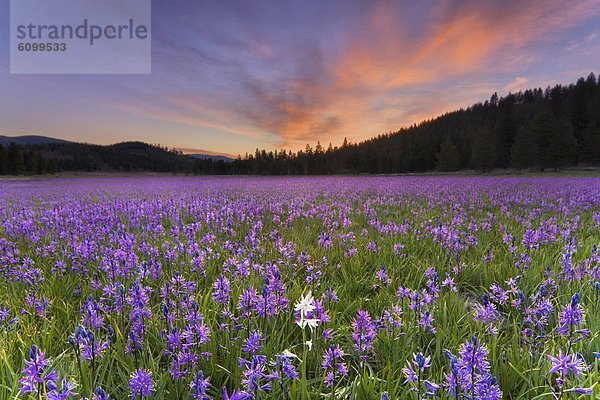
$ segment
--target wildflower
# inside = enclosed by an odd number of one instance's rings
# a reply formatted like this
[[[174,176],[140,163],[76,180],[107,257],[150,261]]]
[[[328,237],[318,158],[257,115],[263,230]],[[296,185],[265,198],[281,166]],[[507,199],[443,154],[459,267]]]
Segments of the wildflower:
[[[369,351],[373,348],[373,343],[376,337],[377,333],[376,327],[367,311],[357,310],[357,315],[351,325],[353,329],[352,338],[354,342],[354,348],[359,354],[360,361],[365,361],[368,357],[365,353]]]
[[[248,400],[252,398],[253,397],[249,394],[241,391],[235,390],[229,395],[226,388],[223,388],[223,400]]]
[[[148,397],[152,395],[154,391],[154,382],[152,378],[152,373],[142,369],[139,369],[133,373],[131,378],[129,381],[130,396],[132,400],[137,396],[144,397]]]
[[[110,341],[98,340],[92,330],[86,328],[82,325],[79,325],[75,331],[70,337],[73,346],[77,348],[75,350],[78,356],[81,355],[82,360],[95,362],[97,358],[102,358],[104,352],[110,345]]]
[[[19,390],[23,393],[39,393],[43,391],[44,384],[52,383],[56,384],[58,377],[58,370],[53,370],[47,373],[46,368],[50,365],[51,360],[46,358],[44,353],[38,349],[35,344],[30,348],[29,359],[25,361],[26,367],[21,371],[25,376],[20,379],[21,386]]]
[[[557,328],[557,332],[562,335],[565,336],[569,335],[570,337],[573,333],[573,328],[575,328],[582,324],[584,320],[584,313],[583,309],[580,304],[580,295],[576,292],[572,297],[571,302],[565,306],[559,314],[559,327]]]
[[[399,301],[401,301],[405,298],[410,298],[411,294],[411,290],[408,288],[403,284],[398,288],[397,295]]]
[[[451,274],[447,274],[445,279],[440,286],[449,288],[452,292],[457,292],[458,290],[455,283],[454,278],[449,275]]]
[[[322,296],[323,300],[329,299],[332,302],[338,302],[339,300],[339,298],[336,293],[332,288],[328,288]]]
[[[458,393],[460,389],[458,383],[458,370],[456,365],[458,358],[453,354],[449,350],[445,349],[444,354],[448,359],[450,363],[450,374],[444,373],[445,381],[443,385],[446,389],[449,397],[451,396],[458,399]]]
[[[431,334],[436,334],[437,330],[436,329],[433,325],[434,319],[431,315],[429,311],[426,311],[422,313],[419,313],[419,318],[418,325],[426,331],[427,331],[428,329]]]
[[[490,400],[497,400],[503,397],[495,378],[490,374],[490,365],[487,359],[488,354],[487,347],[479,342],[474,335],[472,339],[464,343],[461,347],[458,358],[451,358],[451,367],[458,386],[461,392],[474,398]]]
[[[578,394],[585,395],[593,395],[593,388],[591,387],[589,388],[574,388],[569,391],[571,391]]]
[[[13,330],[19,321],[17,317],[10,318],[11,312],[12,311],[4,305],[0,307],[0,331],[4,331],[9,332]]]
[[[377,280],[383,284],[384,286],[389,287],[391,284],[391,280],[388,275],[387,272],[386,267],[382,267],[377,271],[376,276]],[[379,284],[375,284],[374,286],[376,289],[379,288]]]
[[[305,296],[301,298],[299,302],[295,306],[295,310],[297,314],[296,323],[303,329],[308,325],[312,330],[318,326],[318,320],[313,318],[309,318],[310,313],[311,313],[315,310],[314,299],[310,290]]]
[[[326,342],[332,341],[334,337],[333,334],[333,330],[330,328],[326,328],[323,332],[323,340]]]
[[[323,302],[320,300],[314,300],[313,304],[315,308],[309,315],[311,319],[315,319],[317,322],[317,326],[327,323],[332,322],[328,312],[325,308]]]
[[[424,357],[422,353],[414,353],[412,362],[407,361],[406,367],[402,369],[406,379],[404,383],[414,382],[418,380],[418,377],[421,372],[423,372],[431,366],[431,356]]]
[[[199,371],[194,379],[190,384],[191,391],[191,397],[195,400],[207,400],[211,398],[206,394],[206,390],[211,386],[209,382],[209,378],[204,378],[204,375],[202,371]]]
[[[325,371],[326,375],[325,376],[324,381],[327,387],[332,387],[336,382],[338,378],[346,376],[348,373],[347,367],[343,359],[344,355],[340,347],[336,345],[331,345],[325,352],[321,366]]]
[[[280,367],[283,374],[289,379],[299,379],[299,374],[296,368],[293,364],[291,360],[294,358],[299,358],[288,350],[287,350],[280,354],[276,355],[276,366]]]
[[[414,386],[409,390],[419,393],[419,399],[421,392],[421,387],[424,386],[425,392],[423,397],[433,397],[439,388],[439,385],[433,382],[424,379],[424,372],[431,367],[431,357],[429,356],[425,357],[422,353],[413,353],[413,360],[409,362],[407,359],[406,366],[402,370],[403,373],[406,379],[404,383],[414,383]]]
[[[231,293],[230,286],[230,281],[221,274],[218,279],[214,282],[213,287],[213,294],[212,296],[214,300],[221,304],[227,304],[229,301],[230,291]]]
[[[393,306],[392,309],[387,309],[383,311],[382,317],[378,319],[378,323],[377,324],[380,329],[385,329],[389,332],[393,332],[395,328],[396,330],[402,326],[402,319],[401,317],[403,313],[402,309],[398,306]]]
[[[47,400],[66,400],[77,395],[74,391],[75,387],[74,383],[70,382],[65,378],[63,378],[62,383],[62,391],[54,381],[49,381],[47,384],[47,389],[49,390],[47,394]]]
[[[554,312],[554,308],[551,301],[546,297],[542,297],[537,299],[535,303],[525,308],[524,312],[525,316],[524,321],[528,324],[540,331],[541,331],[548,325],[550,318]]]
[[[577,378],[586,368],[584,362],[573,354],[568,354],[564,355],[560,349],[557,357],[547,355],[552,365],[549,373],[553,374],[557,373],[567,377],[571,371]]]
[[[108,395],[101,387],[97,387],[94,393],[92,400],[109,400],[109,396]]]
[[[495,304],[489,301],[489,296],[486,294],[484,294],[483,299],[483,305],[478,303],[474,306],[474,319],[487,325],[491,334],[493,335],[497,333],[497,330],[493,324],[498,319],[499,315],[496,309]]]
[[[255,331],[250,333],[248,339],[244,340],[242,350],[247,353],[251,353],[253,355],[259,352],[263,347],[261,343],[262,339],[261,332]]]
[[[238,359],[239,365],[242,370],[242,383],[245,388],[245,392],[250,394],[253,396],[258,390],[267,391],[271,390],[271,385],[265,372],[267,361],[266,357],[259,355],[254,355],[251,360]]]

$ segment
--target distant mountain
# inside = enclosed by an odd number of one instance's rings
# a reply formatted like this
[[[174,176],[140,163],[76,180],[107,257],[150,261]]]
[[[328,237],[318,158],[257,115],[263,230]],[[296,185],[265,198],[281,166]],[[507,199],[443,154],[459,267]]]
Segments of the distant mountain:
[[[74,143],[69,141],[50,137],[35,135],[29,135],[12,137],[0,135],[0,145],[7,146],[13,142],[18,145],[30,145],[53,144],[63,144]]]
[[[98,145],[70,142],[52,138],[27,136],[28,139],[1,137],[9,140],[0,142],[0,175],[28,175],[71,171],[134,172],[161,172],[195,174],[231,174],[233,170],[231,161],[226,157],[210,156],[206,158],[185,156],[179,151],[141,142],[125,142],[109,145]],[[16,143],[16,147],[9,147],[10,143]]]
[[[196,159],[201,159],[219,161],[229,162],[233,162],[234,160],[233,158],[221,155],[217,155],[197,154],[187,154],[187,156]]]

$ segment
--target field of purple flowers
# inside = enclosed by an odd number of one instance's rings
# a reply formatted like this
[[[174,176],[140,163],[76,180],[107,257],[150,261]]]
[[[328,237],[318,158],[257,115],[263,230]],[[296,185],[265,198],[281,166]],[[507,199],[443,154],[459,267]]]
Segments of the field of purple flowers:
[[[600,399],[600,178],[335,177],[329,178],[239,178],[129,177],[0,182],[0,399],[303,399]]]

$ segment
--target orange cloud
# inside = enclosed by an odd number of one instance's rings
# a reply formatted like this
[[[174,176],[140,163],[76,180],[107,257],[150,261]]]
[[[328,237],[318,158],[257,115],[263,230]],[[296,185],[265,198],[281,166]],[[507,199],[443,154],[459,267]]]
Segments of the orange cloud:
[[[315,101],[303,105],[277,104],[278,108],[285,110],[285,119],[268,127],[281,136],[284,143],[313,138],[315,128],[321,129],[321,136],[352,136],[359,127],[358,137],[375,134],[375,130],[386,131],[400,126],[383,125],[393,119],[403,125],[418,122],[417,118],[435,116],[433,112],[450,111],[449,106],[460,104],[451,93],[441,105],[431,97],[436,95],[428,92],[426,101],[435,105],[426,110],[426,105],[417,111],[411,111],[411,104],[400,104],[392,109],[376,110],[372,105],[391,93],[400,96],[418,86],[430,87],[450,78],[468,78],[473,72],[485,77],[485,72],[493,73],[513,70],[513,62],[524,67],[534,59],[531,55],[534,51],[527,46],[542,39],[551,40],[553,35],[589,17],[596,0],[572,2],[557,1],[547,2],[514,2],[510,6],[488,1],[456,2],[446,1],[437,5],[423,22],[424,34],[416,38],[407,33],[397,17],[401,11],[396,8],[397,2],[379,2],[361,27],[355,31],[342,55],[325,74],[331,78],[320,91],[312,88],[312,92],[321,93]],[[341,108],[342,98],[359,97],[349,109]],[[527,82],[526,78],[519,78],[508,89],[520,88]],[[336,124],[326,124],[326,116]]]
[[[581,18],[588,16],[592,5],[597,0],[574,2],[544,2],[543,7],[537,2],[520,2],[510,5],[488,2],[463,2],[460,6],[450,2],[441,2],[423,22],[425,32],[420,38],[409,37],[403,33],[402,25],[393,17],[396,13],[392,3],[379,3],[362,29],[358,30],[354,39],[335,69],[334,74],[340,88],[361,87],[370,92],[436,82],[454,76],[463,76],[471,72],[481,72],[489,68],[490,72],[504,69],[506,55],[531,50],[523,49],[525,45],[570,26]],[[524,57],[518,57],[518,61],[523,61]]]
[[[510,92],[517,92],[520,90],[524,90],[527,88],[526,86],[529,81],[529,79],[525,77],[517,77],[514,82],[513,82],[506,87],[506,90]]]
[[[396,129],[487,97],[498,88],[491,79],[501,73],[519,77],[507,86],[506,90],[515,90],[528,83],[523,74],[539,55],[537,45],[552,42],[556,35],[599,13],[598,0],[564,1],[540,1],[442,0],[426,11],[405,13],[400,2],[386,1],[375,2],[363,21],[345,32],[338,46],[332,49],[327,37],[321,38],[324,43],[313,43],[307,40],[281,44],[276,38],[265,36],[251,37],[245,42],[236,41],[236,54],[251,55],[250,60],[244,56],[230,60],[219,60],[210,52],[200,52],[202,58],[214,63],[211,68],[227,70],[228,84],[209,93],[192,96],[175,95],[165,99],[166,107],[127,106],[133,112],[141,112],[154,118],[251,137],[267,145],[275,141],[280,148],[301,148],[305,143],[328,142],[340,143],[344,136],[354,141]],[[472,88],[473,81],[480,82],[480,87]]]

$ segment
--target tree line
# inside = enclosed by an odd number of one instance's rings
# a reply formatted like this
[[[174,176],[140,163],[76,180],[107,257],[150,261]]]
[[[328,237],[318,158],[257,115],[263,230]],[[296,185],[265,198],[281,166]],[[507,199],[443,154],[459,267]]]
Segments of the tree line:
[[[524,90],[501,97],[495,93],[484,102],[462,109],[357,143],[344,142],[340,147],[329,145],[325,149],[319,141],[315,147],[308,145],[302,150],[295,152],[283,150],[257,150],[231,161],[193,158],[164,147],[137,142],[127,142],[106,146],[72,143],[60,143],[20,146],[12,143],[6,147],[0,146],[0,175],[40,174],[67,171],[153,171],[204,175],[220,174],[305,175],[351,173],[398,173],[474,169],[484,172],[499,168],[546,170],[572,166],[600,166],[600,83],[592,72],[587,78],[581,78],[574,84]]]

